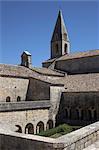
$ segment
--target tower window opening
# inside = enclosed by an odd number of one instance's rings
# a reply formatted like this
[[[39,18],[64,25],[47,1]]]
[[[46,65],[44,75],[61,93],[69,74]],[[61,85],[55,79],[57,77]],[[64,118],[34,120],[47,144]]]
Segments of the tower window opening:
[[[68,39],[67,38],[67,34],[65,32],[64,34],[64,40]]]
[[[67,54],[67,44],[65,42],[64,49],[65,54]]]
[[[56,53],[57,55],[58,53],[58,44],[55,45]]]

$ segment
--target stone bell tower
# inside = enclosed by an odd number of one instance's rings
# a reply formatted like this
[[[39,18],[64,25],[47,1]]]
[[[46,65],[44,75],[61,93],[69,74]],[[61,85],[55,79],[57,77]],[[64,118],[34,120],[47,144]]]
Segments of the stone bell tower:
[[[59,13],[58,16],[54,30],[51,41],[51,59],[54,58],[60,57],[61,56],[65,54],[69,54],[70,50],[70,44],[67,31],[65,26],[62,14],[62,13],[59,9]]]

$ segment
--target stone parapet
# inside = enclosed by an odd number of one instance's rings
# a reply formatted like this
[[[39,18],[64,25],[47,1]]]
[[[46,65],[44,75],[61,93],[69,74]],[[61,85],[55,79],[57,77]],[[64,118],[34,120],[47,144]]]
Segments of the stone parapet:
[[[6,103],[8,102],[2,103],[0,103],[0,112],[13,111],[24,110],[39,109],[49,108],[51,105],[50,106],[50,102],[51,101],[47,100],[42,101],[44,100],[40,101],[30,101],[18,102],[14,102]]]
[[[11,131],[4,128],[4,125],[1,129],[0,127],[0,149],[7,150],[9,149],[18,150],[16,149],[20,150],[24,149],[25,150],[82,150],[90,145],[96,141],[99,140],[99,122],[96,122],[96,123],[89,125],[76,131],[72,132],[68,134],[55,139],[52,138],[42,137],[34,135],[28,135],[17,133],[15,133]]]
[[[58,138],[57,137],[57,142],[60,143],[62,143],[60,142],[64,143],[64,148],[62,149],[67,150],[81,150],[87,147],[92,144],[96,141],[99,140],[99,122],[95,122],[97,123],[94,123],[90,125],[84,127],[80,129],[70,133],[66,135],[62,136]]]

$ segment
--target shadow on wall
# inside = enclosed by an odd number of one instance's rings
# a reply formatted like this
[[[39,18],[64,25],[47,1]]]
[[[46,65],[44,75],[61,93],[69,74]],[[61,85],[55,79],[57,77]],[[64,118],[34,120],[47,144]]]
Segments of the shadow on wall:
[[[99,120],[98,112],[99,108],[99,101],[98,103],[99,97],[99,93],[97,92],[65,92],[67,93],[62,93],[62,94],[61,98],[58,112],[56,116],[56,126],[60,124],[66,123],[72,125],[79,125],[84,126],[90,124]]]
[[[37,79],[31,78],[30,77],[27,91],[26,99],[27,101],[40,100],[50,100],[50,86],[51,84]]]

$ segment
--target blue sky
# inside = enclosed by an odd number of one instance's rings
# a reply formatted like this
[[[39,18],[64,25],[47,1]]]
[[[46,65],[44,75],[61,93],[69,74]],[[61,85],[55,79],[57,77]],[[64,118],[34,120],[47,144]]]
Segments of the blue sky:
[[[42,61],[46,60],[51,57],[50,56],[50,42],[53,31],[57,17],[59,9],[61,9],[63,13],[63,16],[65,21],[66,27],[68,30],[70,40],[71,44],[71,52],[86,51],[86,50],[99,49],[99,2],[98,0],[88,1],[65,1],[32,1],[34,0],[26,1],[27,0],[21,1],[15,1],[3,0],[1,1],[0,2],[0,16],[1,20],[0,29],[0,63],[11,64],[20,64],[20,57],[21,53],[25,50],[28,50],[32,55],[32,60],[33,66],[37,66],[40,67],[42,62]]]

